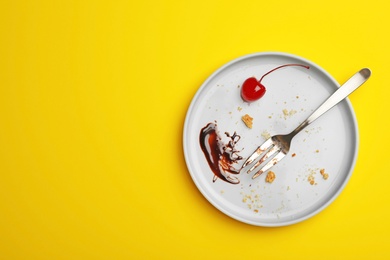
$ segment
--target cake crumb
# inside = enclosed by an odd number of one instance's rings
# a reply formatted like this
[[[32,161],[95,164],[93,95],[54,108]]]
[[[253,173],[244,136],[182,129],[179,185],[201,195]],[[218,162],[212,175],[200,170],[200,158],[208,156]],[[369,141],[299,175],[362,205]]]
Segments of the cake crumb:
[[[247,114],[246,113],[243,117],[242,115],[242,121],[244,122],[247,127],[251,129],[253,125],[253,118],[251,117]]]
[[[295,110],[290,110],[289,113],[290,116],[295,114],[298,112]]]
[[[312,185],[316,185],[314,174],[315,176],[316,172],[315,170],[311,170],[310,174],[309,174],[307,179],[310,184]]]
[[[315,181],[314,176],[310,175],[308,178],[308,182],[312,185],[316,184],[315,183]]]
[[[296,153],[294,153],[293,152],[292,157],[295,157],[296,155]]]
[[[245,206],[245,207],[249,209],[253,212],[256,213],[260,213],[261,210],[259,209],[263,208],[262,202],[261,201],[261,197],[257,189],[251,189],[251,190],[246,192],[242,191],[240,193],[242,196],[242,202]],[[258,188],[260,187],[257,184]]]
[[[271,183],[275,180],[276,177],[274,172],[273,171],[269,171],[267,174],[266,178],[266,182]]]
[[[284,119],[287,119],[288,115],[290,117],[298,112],[296,110],[292,110],[288,111],[287,109],[283,109],[282,111],[284,116]]]
[[[271,136],[269,132],[265,131],[263,131],[261,135],[264,139],[269,139]]]
[[[325,169],[321,169],[320,172],[321,176],[322,174],[323,179],[327,180],[329,176],[326,172],[325,174]]]

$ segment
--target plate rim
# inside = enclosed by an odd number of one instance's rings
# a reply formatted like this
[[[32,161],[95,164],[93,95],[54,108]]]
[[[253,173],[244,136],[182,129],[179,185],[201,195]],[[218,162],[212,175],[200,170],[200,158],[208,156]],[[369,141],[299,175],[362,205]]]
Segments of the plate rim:
[[[253,221],[243,218],[232,213],[219,206],[205,191],[203,187],[195,177],[193,170],[190,166],[189,155],[187,144],[188,126],[190,122],[190,116],[194,108],[195,104],[202,92],[207,86],[210,81],[221,72],[230,66],[238,62],[255,57],[268,56],[274,56],[290,58],[302,61],[317,69],[333,83],[340,88],[340,84],[325,70],[317,64],[307,59],[294,54],[283,52],[273,52],[257,52],[240,56],[234,59],[233,59],[221,66],[208,76],[206,80],[202,83],[195,93],[187,110],[183,128],[183,149],[186,166],[191,177],[197,188],[207,201],[224,214],[238,221],[255,226],[268,227],[275,227],[286,226],[298,223],[308,219],[318,214],[330,205],[341,193],[345,188],[346,185],[349,181],[355,168],[357,160],[359,147],[359,137],[358,124],[355,112],[351,103],[348,97],[345,100],[348,108],[351,113],[351,120],[353,124],[353,131],[355,135],[354,142],[355,145],[349,170],[343,181],[336,192],[324,203],[315,210],[310,213],[299,218],[286,221],[270,223],[266,223],[259,221]]]

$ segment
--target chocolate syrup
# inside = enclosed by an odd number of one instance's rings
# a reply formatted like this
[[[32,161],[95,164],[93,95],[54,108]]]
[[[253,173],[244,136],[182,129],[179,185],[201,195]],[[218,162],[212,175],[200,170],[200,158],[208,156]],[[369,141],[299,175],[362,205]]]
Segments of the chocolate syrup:
[[[218,134],[217,125],[214,123],[208,123],[205,127],[201,129],[199,139],[201,148],[205,156],[210,167],[214,174],[213,183],[219,178],[225,181],[233,184],[237,184],[240,182],[238,178],[230,174],[239,174],[240,171],[231,166],[243,158],[237,154],[239,151],[235,149],[235,144],[239,141],[241,137],[235,133],[231,135],[225,131],[226,136],[230,138],[229,142],[226,144],[223,143],[221,138]]]

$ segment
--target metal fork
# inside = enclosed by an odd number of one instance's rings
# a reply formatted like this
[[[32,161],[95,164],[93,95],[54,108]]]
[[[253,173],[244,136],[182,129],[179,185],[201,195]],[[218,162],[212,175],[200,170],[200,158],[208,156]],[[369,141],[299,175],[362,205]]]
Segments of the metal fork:
[[[266,161],[270,159],[266,164],[252,176],[252,180],[256,178],[276,164],[289,152],[292,138],[319,117],[336,105],[364,83],[371,76],[371,72],[368,68],[364,68],[354,75],[346,82],[341,86],[321,105],[304,121],[294,130],[290,133],[285,135],[275,135],[266,140],[262,145],[258,147],[255,151],[244,163],[241,169],[255,162],[257,158],[261,157],[246,173],[250,173],[256,169]],[[270,160],[273,155],[274,157]]]

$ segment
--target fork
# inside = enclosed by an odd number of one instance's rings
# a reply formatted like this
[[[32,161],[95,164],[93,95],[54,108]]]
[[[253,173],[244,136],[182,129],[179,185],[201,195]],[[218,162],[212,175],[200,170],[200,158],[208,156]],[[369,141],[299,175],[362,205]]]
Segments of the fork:
[[[340,87],[321,105],[305,120],[295,129],[291,133],[283,135],[275,135],[266,140],[263,144],[258,147],[250,157],[246,160],[241,168],[242,169],[255,162],[257,158],[261,157],[246,173],[251,173],[266,161],[269,160],[265,165],[252,176],[252,180],[256,178],[276,164],[290,151],[291,141],[295,135],[337,104],[344,99],[365,82],[371,76],[371,72],[367,67],[359,71]]]

